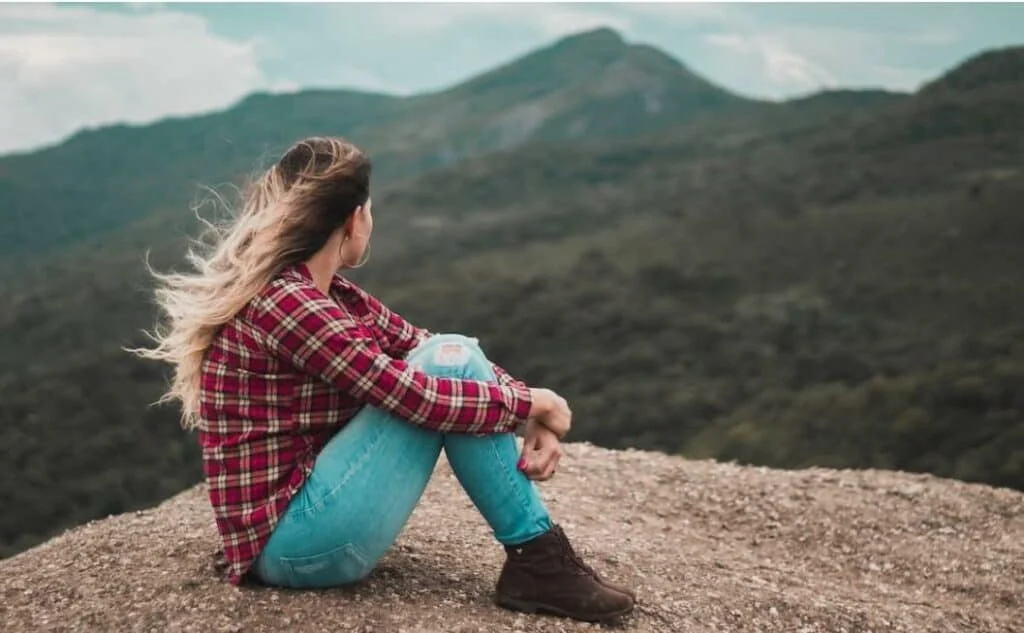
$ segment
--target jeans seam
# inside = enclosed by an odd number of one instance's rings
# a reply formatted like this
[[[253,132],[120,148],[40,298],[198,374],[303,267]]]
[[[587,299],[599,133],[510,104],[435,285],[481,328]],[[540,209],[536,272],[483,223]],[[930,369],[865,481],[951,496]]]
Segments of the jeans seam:
[[[379,429],[374,435],[371,441],[365,443],[363,450],[359,455],[357,459],[353,461],[342,477],[324,494],[320,498],[306,506],[298,510],[293,514],[297,518],[305,518],[312,514],[338,493],[348,482],[369,460],[371,451],[375,449],[383,434]]]
[[[488,443],[491,449],[492,454],[495,459],[501,466],[502,475],[506,478],[506,483],[515,491],[514,493],[520,506],[524,508],[530,506],[529,501],[522,493],[521,488],[513,478],[514,474],[510,474],[510,465],[503,460],[498,449],[496,437],[488,437]],[[498,538],[499,542],[502,539]]]

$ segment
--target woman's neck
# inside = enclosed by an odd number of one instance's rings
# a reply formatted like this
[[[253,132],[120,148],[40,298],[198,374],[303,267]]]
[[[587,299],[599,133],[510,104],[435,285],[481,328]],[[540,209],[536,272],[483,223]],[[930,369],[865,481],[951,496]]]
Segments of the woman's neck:
[[[315,255],[305,262],[306,265],[313,279],[314,284],[325,294],[329,294],[332,280],[337,268],[334,262],[325,257],[326,253],[321,252]]]

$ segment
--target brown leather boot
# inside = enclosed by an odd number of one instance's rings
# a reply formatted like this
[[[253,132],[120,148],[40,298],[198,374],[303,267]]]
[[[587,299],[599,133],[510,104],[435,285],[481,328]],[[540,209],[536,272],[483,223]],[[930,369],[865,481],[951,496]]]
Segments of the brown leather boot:
[[[526,543],[515,546],[506,546],[507,559],[497,583],[496,601],[500,606],[517,611],[549,613],[584,621],[597,622],[609,620],[628,614],[633,610],[635,598],[632,592],[602,580],[599,575],[576,554],[560,526],[555,525],[549,532]]]

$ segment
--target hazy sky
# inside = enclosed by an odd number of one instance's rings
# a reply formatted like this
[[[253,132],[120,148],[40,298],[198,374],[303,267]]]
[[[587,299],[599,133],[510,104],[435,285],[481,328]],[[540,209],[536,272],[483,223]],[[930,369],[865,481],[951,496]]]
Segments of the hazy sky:
[[[781,98],[832,86],[877,87],[910,90],[982,49],[1024,43],[1024,4],[720,4],[716,3],[636,4],[235,4],[4,4],[0,5],[0,153],[53,143],[79,129],[116,122],[149,122],[163,117],[223,109],[254,90],[289,91],[304,87],[352,87],[401,94],[443,88],[572,32],[610,25],[630,40],[656,45],[718,84],[750,96]]]

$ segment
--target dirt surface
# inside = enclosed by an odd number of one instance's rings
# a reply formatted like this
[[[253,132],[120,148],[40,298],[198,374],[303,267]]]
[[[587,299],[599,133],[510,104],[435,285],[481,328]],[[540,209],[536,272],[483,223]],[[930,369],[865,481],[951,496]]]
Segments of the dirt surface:
[[[344,632],[581,631],[585,630],[861,632],[906,631],[1024,631],[1024,493],[928,477],[888,472],[811,470],[789,472],[683,459],[640,451],[613,452],[584,444],[571,444],[558,476],[541,488],[554,515],[586,558],[611,578],[634,584],[639,594],[636,613],[616,625],[601,627],[551,617],[516,614],[492,605],[492,591],[504,555],[442,459],[424,499],[392,551],[364,584],[351,588],[310,592],[233,587],[216,577],[212,555],[219,543],[202,485],[182,493],[155,508],[91,523],[0,563],[0,629],[4,631],[307,631]]]

